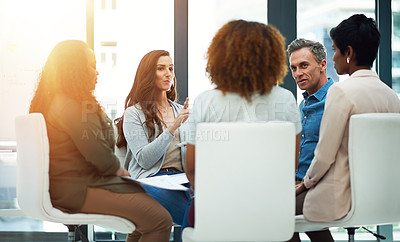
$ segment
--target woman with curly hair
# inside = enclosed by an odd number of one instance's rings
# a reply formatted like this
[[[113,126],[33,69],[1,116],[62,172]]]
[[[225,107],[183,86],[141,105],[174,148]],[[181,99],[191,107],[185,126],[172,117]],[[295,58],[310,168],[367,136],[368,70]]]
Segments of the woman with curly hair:
[[[124,116],[117,120],[118,136],[117,147],[126,147],[127,151],[124,165],[134,179],[165,175],[179,174],[184,172],[184,160],[186,147],[180,144],[186,141],[187,131],[186,123],[189,113],[187,106],[188,98],[183,106],[177,103],[176,82],[173,63],[168,51],[162,50],[154,50],[144,56],[138,66],[133,85],[126,99]],[[186,212],[190,203],[189,192],[171,190],[143,185],[146,192],[155,199],[169,211],[175,223],[185,227],[187,223]]]
[[[135,182],[125,180],[121,176],[129,176],[128,171],[120,166],[119,158],[114,154],[115,141],[111,121],[104,112],[93,94],[97,80],[96,62],[94,53],[84,42],[77,40],[67,40],[56,45],[50,54],[42,71],[37,89],[30,105],[29,113],[42,113],[46,122],[50,148],[50,168],[49,172],[50,180],[50,195],[53,206],[68,213],[90,213],[114,215],[126,218],[136,224],[136,230],[127,236],[127,241],[169,241],[172,223],[171,216],[159,203],[146,193],[140,185]]]
[[[276,120],[293,122],[295,126],[298,151],[299,134],[301,130],[300,116],[296,100],[291,92],[278,86],[282,81],[287,71],[285,44],[284,38],[276,28],[270,25],[242,20],[234,20],[224,25],[215,35],[208,49],[207,55],[208,61],[206,69],[212,83],[216,85],[215,89],[206,91],[199,95],[194,102],[193,109],[188,122],[193,133],[195,133],[197,124],[203,122],[248,122],[271,121]],[[194,165],[195,135],[190,135],[188,140],[186,162],[186,173],[192,186],[194,186]],[[189,220],[193,226],[192,208]]]

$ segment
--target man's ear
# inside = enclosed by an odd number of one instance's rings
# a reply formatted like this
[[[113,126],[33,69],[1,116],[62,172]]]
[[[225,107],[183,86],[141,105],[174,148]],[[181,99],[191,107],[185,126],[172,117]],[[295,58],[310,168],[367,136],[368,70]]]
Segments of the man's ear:
[[[327,67],[327,63],[326,59],[323,59],[319,64],[321,68],[321,71],[325,71]]]

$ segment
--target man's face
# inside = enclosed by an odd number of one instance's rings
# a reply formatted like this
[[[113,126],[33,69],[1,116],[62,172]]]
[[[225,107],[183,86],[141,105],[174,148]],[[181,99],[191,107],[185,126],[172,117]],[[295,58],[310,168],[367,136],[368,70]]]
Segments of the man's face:
[[[322,60],[321,63],[317,63],[316,59],[315,59],[314,55],[308,47],[304,47],[295,51],[291,54],[289,59],[292,75],[296,82],[298,86],[301,90],[305,90],[310,95],[316,92],[324,85],[320,83],[321,74],[325,71],[326,65],[326,60]]]

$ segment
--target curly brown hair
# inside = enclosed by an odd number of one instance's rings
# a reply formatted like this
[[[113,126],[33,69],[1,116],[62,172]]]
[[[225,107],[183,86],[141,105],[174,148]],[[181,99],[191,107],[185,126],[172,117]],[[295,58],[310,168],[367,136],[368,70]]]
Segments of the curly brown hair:
[[[283,79],[288,70],[286,60],[285,43],[285,39],[275,27],[261,23],[242,20],[235,20],[227,23],[216,33],[208,49],[207,56],[208,61],[206,70],[210,77],[212,83],[216,85],[218,89],[224,92],[231,92],[238,93],[249,101],[253,93],[266,94],[270,92],[273,86],[283,83]]]
[[[63,94],[81,103],[88,101],[96,106],[99,112],[104,112],[93,94],[95,85],[89,73],[89,68],[91,59],[94,59],[94,53],[85,42],[78,40],[66,40],[57,44],[50,53],[39,77],[39,81],[33,98],[31,102],[29,111],[30,113],[37,112],[42,113],[46,119],[47,115],[48,109],[55,95],[59,94]]]

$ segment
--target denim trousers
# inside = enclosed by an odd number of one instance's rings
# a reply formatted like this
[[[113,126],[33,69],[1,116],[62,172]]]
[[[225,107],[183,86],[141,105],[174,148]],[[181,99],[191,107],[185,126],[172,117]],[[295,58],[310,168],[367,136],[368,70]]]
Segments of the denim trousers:
[[[175,224],[181,225],[182,230],[188,226],[188,219],[187,217],[189,208],[191,201],[190,192],[189,190],[185,191],[170,190],[146,185],[142,185],[142,186],[146,192],[163,206],[170,214]],[[182,172],[161,171],[154,176],[178,174]],[[184,184],[189,188],[190,184]]]

